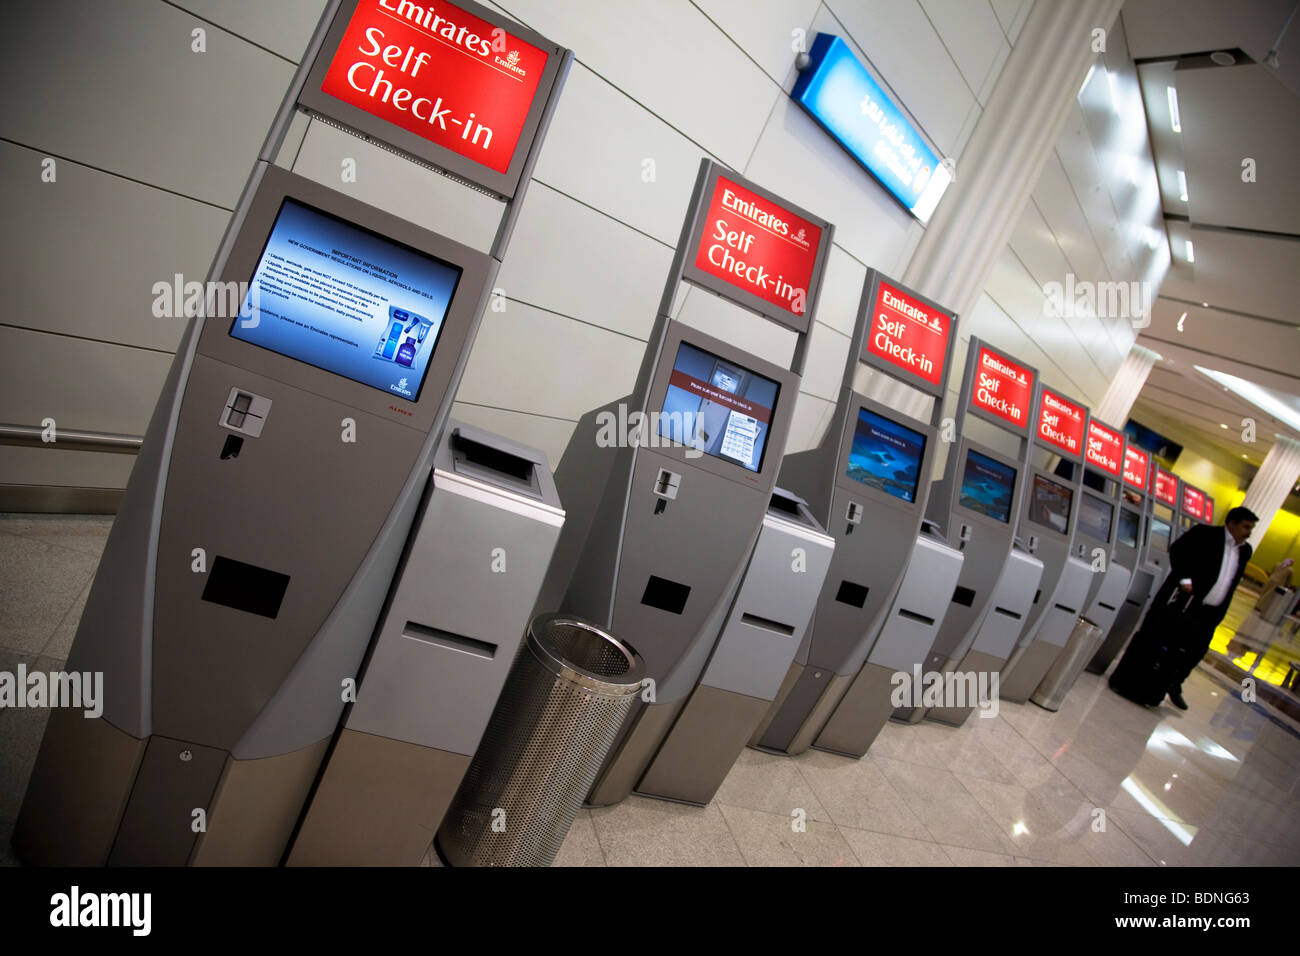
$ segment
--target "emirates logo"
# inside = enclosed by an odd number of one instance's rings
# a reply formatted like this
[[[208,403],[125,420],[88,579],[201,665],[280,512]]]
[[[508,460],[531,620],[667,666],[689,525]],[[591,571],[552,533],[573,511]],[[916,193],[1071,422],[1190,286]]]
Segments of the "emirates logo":
[[[512,67],[517,65],[520,55],[518,50],[513,50],[508,53],[506,60],[507,64]]]

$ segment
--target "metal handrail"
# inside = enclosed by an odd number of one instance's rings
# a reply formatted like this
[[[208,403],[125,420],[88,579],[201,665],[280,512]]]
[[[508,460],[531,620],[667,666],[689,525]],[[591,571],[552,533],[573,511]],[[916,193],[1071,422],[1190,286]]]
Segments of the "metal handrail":
[[[103,452],[127,454],[137,454],[144,440],[139,436],[65,428],[56,425],[51,429],[43,427],[0,423],[0,445],[34,446],[67,450]]]

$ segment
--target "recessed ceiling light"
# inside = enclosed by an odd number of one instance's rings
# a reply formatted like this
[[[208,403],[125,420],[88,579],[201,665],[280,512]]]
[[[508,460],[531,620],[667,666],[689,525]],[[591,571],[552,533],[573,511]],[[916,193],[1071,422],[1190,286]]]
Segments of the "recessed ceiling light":
[[[1230,66],[1236,64],[1236,58],[1229,51],[1215,51],[1210,54],[1211,61],[1220,66]]]
[[[1192,241],[1189,239],[1185,241],[1185,250],[1186,258],[1188,263],[1194,263],[1194,253]]]
[[[1226,430],[1229,426],[1225,423],[1221,423],[1220,426],[1221,428]]]
[[[1248,460],[1248,456],[1246,454],[1242,454],[1241,458]]]
[[[1183,202],[1188,202],[1188,195],[1186,175],[1184,170],[1180,169],[1176,171],[1179,190],[1179,199]]]
[[[1177,323],[1177,332],[1184,332],[1184,323],[1188,313],[1185,310],[1180,317]]]
[[[1167,86],[1167,96],[1169,107],[1171,123],[1171,127],[1174,132],[1181,132],[1181,124],[1176,89],[1172,86]]]
[[[1202,307],[1207,308],[1211,307],[1209,306],[1211,305],[1207,302],[1202,302]]]

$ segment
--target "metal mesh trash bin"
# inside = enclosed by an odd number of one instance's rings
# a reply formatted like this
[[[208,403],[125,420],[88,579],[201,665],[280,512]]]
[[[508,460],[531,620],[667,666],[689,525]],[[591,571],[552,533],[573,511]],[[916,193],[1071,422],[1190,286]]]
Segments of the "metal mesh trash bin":
[[[1057,711],[1085,665],[1091,658],[1102,641],[1103,633],[1100,627],[1085,617],[1079,616],[1066,643],[1030,698],[1035,703],[1051,711]]]
[[[438,850],[452,866],[548,866],[554,860],[641,686],[645,671],[643,662],[632,648],[585,620],[548,613],[532,621],[477,752],[437,834]]]

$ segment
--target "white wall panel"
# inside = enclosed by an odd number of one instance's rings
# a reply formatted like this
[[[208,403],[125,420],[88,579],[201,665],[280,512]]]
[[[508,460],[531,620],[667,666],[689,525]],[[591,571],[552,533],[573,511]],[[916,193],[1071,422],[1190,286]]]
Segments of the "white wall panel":
[[[482,251],[489,250],[505,205],[486,194],[467,188],[436,172],[409,162],[391,151],[369,144],[347,132],[314,120],[310,125],[293,169],[298,174]],[[355,181],[344,181],[345,160],[350,160],[348,170],[355,169]]]
[[[300,61],[314,29],[326,5],[326,0],[280,0],[253,2],[249,0],[172,0],[176,5],[295,62]]]
[[[178,272],[187,280],[204,281],[228,217],[223,210],[67,161],[58,163],[55,183],[40,182],[41,154],[0,142],[0,180],[11,185],[5,192],[5,214],[10,224],[0,239],[0,287],[6,291],[2,321],[6,324],[167,351],[175,350],[185,327],[181,318],[160,318],[153,316],[154,284],[161,281],[171,286]],[[0,402],[13,386],[0,379]]]
[[[1021,28],[1033,4],[1033,0],[990,0],[990,4],[993,8],[1003,30],[1009,41],[1014,44]]]
[[[832,245],[827,261],[820,299],[816,307],[815,320],[837,330],[847,337],[852,334],[866,276],[866,267],[847,253],[837,243]]]
[[[805,48],[810,50],[814,36],[810,24],[820,5],[820,0],[764,0],[760,4],[749,0],[694,0],[696,5],[779,85],[786,84],[794,68],[793,30],[805,30]]]
[[[692,286],[681,300],[680,308],[674,318],[711,336],[736,345],[766,361],[788,368],[791,362],[796,341],[796,332],[757,315],[709,291]]]
[[[702,155],[699,146],[580,63],[573,64],[535,169],[535,178],[675,247]],[[646,160],[653,160],[653,180],[648,180]]]
[[[1010,49],[994,10],[987,3],[969,0],[921,0],[921,7],[938,34],[946,50],[961,73],[969,89],[978,95],[986,87],[989,77],[1005,58]]]
[[[22,96],[8,95],[0,119],[1,137],[232,209],[295,68],[290,64],[223,31],[208,29],[205,53],[192,52],[190,30],[197,24],[187,13],[154,0],[123,0],[102,4],[65,0],[49,0],[10,8],[0,38],[0,90],[25,90]]]
[[[579,3],[548,0],[499,0],[499,5],[527,25],[575,51],[576,58],[735,169],[743,167],[778,93],[769,78],[700,12],[686,0],[622,0],[616,3]]]
[[[0,421],[38,426],[45,417],[53,417],[62,427],[143,435],[171,362],[172,354],[0,326],[0,382],[4,383],[0,398]]]
[[[835,407],[834,403],[805,392],[800,392],[797,397],[794,414],[786,446],[785,453],[789,454],[817,447],[829,425]]]
[[[844,371],[849,354],[850,338],[837,330],[817,321],[813,326],[809,343],[801,386],[802,390],[833,402],[837,400],[842,386]]]
[[[508,298],[543,307],[570,317],[644,340],[649,336],[674,253],[672,249],[539,183],[530,190],[496,283]]]
[[[485,312],[456,400],[476,405],[525,411],[576,421],[584,412],[631,392],[646,343],[518,303],[510,303],[505,313]]]

